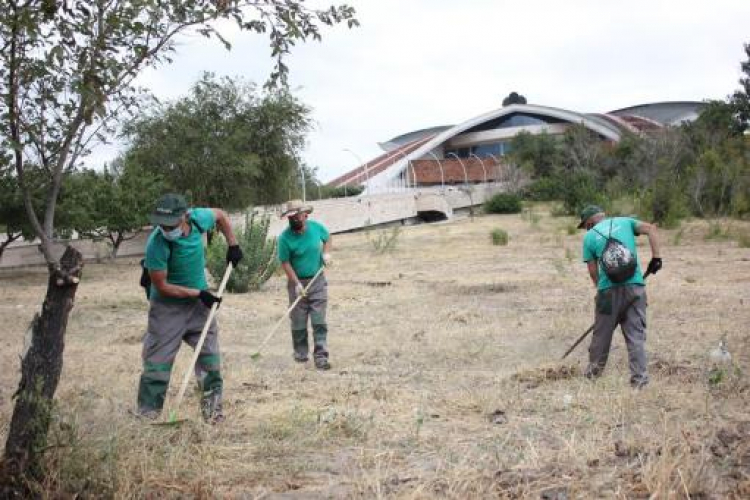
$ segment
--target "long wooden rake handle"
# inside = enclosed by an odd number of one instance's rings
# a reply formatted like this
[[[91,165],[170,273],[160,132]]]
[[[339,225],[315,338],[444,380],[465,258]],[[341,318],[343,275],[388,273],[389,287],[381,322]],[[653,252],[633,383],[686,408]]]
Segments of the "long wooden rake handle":
[[[202,349],[210,325],[218,309],[219,303],[214,303],[211,308],[206,322],[202,330],[199,340],[195,347],[191,363],[186,370],[182,383],[173,407],[170,412],[172,415],[176,414],[184,396],[189,380]],[[217,297],[222,297],[225,288],[233,268],[232,264],[228,262],[224,275],[217,292]]]
[[[262,350],[275,333],[284,320],[296,306],[299,302],[307,293],[309,289],[325,268],[325,266],[322,266],[308,283],[304,290],[304,294],[299,294],[295,300],[267,335],[255,352],[251,353],[251,358],[257,358]]]

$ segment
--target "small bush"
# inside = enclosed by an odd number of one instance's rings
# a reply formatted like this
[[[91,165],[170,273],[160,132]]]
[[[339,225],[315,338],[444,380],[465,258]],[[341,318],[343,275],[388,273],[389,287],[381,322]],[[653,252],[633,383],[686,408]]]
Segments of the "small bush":
[[[535,180],[526,186],[524,190],[524,198],[528,200],[537,201],[553,201],[563,199],[564,189],[563,184],[557,177],[544,177]]]
[[[279,265],[276,255],[276,238],[268,238],[270,218],[267,214],[261,216],[248,212],[245,216],[244,227],[237,231],[236,236],[244,255],[237,268],[233,270],[226,287],[227,291],[234,293],[245,293],[252,290],[258,290],[273,274]],[[208,249],[207,261],[209,272],[217,281],[221,280],[226,268],[226,258],[227,244],[223,238],[214,238]]]
[[[490,233],[492,244],[498,246],[506,246],[509,242],[509,237],[508,232],[504,230],[499,228],[495,228]]]
[[[750,233],[746,232],[742,232],[738,234],[737,238],[738,246],[741,248],[750,248]]]
[[[725,227],[721,222],[717,221],[711,221],[709,225],[708,231],[704,237],[705,240],[727,240],[730,238],[730,234],[729,227]]]
[[[520,213],[522,209],[522,204],[521,199],[518,195],[509,193],[497,193],[484,203],[484,210],[486,213],[497,214],[511,214]]]
[[[595,204],[607,208],[607,200],[597,185],[595,177],[591,174],[584,172],[575,172],[568,175],[566,181],[563,185],[563,195],[562,199],[565,211],[569,215],[578,215],[583,208],[590,204]]]
[[[372,245],[374,252],[380,254],[393,251],[396,247],[398,239],[401,233],[401,228],[398,226],[394,226],[389,230],[385,229],[377,232],[373,238],[368,230],[367,237]]]

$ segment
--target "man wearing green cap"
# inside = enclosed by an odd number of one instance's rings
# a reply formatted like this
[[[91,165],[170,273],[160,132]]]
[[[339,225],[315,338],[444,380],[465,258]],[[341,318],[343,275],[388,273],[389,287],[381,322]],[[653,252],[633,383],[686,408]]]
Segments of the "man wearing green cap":
[[[159,198],[149,220],[154,228],[147,241],[144,267],[148,270],[151,280],[149,295],[150,304],[147,331],[143,341],[143,369],[138,390],[138,414],[155,419],[162,410],[174,360],[183,341],[195,348],[213,304],[222,301],[208,290],[205,273],[205,257],[203,233],[217,226],[228,243],[226,261],[236,267],[243,256],[234,234],[227,214],[222,210],[214,208],[188,208],[185,198],[177,194],[167,194]],[[196,371],[204,376],[201,384],[203,392],[201,406],[204,420],[213,423],[223,420],[222,405],[222,393],[223,381],[221,376],[217,324],[214,318],[209,328],[197,362]]]
[[[656,226],[628,217],[617,217],[607,218],[603,208],[591,204],[581,211],[579,228],[587,231],[583,241],[583,261],[587,264],[590,277],[597,290],[593,335],[589,350],[589,363],[584,376],[592,379],[600,376],[606,365],[614,330],[621,325],[627,348],[631,375],[630,382],[632,387],[641,388],[648,384],[647,361],[645,348],[646,332],[646,311],[647,303],[644,278],[637,258],[636,237],[644,233],[648,237],[652,257],[646,270],[646,275],[658,273],[662,266]]]
[[[308,216],[312,211],[312,207],[304,204],[299,200],[292,200],[287,203],[286,208],[281,217],[288,217],[289,227],[284,230],[278,239],[278,256],[288,280],[288,294],[290,305],[300,295],[304,296],[290,313],[290,317],[294,360],[300,363],[307,362],[309,353],[308,334],[307,325],[309,320],[312,326],[314,347],[313,355],[315,367],[320,370],[330,370],[327,336],[328,328],[326,318],[328,295],[327,281],[323,272],[313,280],[323,266],[329,266],[333,263],[330,255],[331,237],[327,228],[317,221],[308,220]]]

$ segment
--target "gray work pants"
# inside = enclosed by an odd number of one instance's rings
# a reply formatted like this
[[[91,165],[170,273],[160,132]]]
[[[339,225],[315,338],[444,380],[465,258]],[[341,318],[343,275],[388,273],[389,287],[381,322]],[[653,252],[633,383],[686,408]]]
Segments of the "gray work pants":
[[[183,341],[192,347],[196,346],[210,310],[197,300],[186,303],[168,303],[152,300],[149,309],[147,332],[143,341],[143,370],[139,384],[138,397],[139,410],[143,413],[162,410],[175,358]],[[211,399],[212,406],[220,407],[223,382],[220,371],[220,360],[217,323],[214,317],[209,328],[196,365],[196,373],[201,375],[204,401]]]
[[[624,336],[628,353],[629,367],[631,375],[630,382],[633,387],[641,387],[646,385],[649,380],[647,369],[647,357],[645,349],[646,333],[646,319],[647,299],[644,285],[622,285],[598,292],[596,299],[595,318],[595,324],[589,351],[589,364],[584,375],[590,378],[598,377],[603,371],[607,362],[614,330],[620,325]]]
[[[307,296],[301,299],[290,313],[290,319],[295,359],[306,360],[309,352],[307,323],[308,325],[308,318],[313,330],[314,356],[328,358],[326,313],[328,298],[328,285],[325,275],[321,273],[307,291]],[[289,282],[287,287],[290,306],[297,299],[294,282]],[[311,280],[300,280],[303,286],[307,287]]]

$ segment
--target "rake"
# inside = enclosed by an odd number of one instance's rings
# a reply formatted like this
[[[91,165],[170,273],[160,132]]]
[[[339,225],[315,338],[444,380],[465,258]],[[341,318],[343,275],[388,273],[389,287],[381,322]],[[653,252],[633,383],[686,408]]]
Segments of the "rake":
[[[186,419],[177,419],[177,412],[180,406],[192,373],[202,349],[210,325],[215,316],[218,309],[219,303],[214,303],[211,308],[207,319],[202,330],[200,337],[195,347],[191,362],[185,372],[182,383],[175,402],[171,407],[166,421],[154,423],[156,425],[173,425],[181,423]],[[217,292],[216,296],[220,298],[222,296],[234,266],[229,262]]]
[[[594,328],[596,324],[592,324],[577,340],[565,353],[562,357],[561,360],[565,359],[588,335]],[[629,301],[629,302],[618,319],[618,324],[622,321],[621,320],[635,301],[639,298],[635,297]],[[648,270],[643,276],[644,281],[651,273]]]
[[[309,282],[305,288],[303,293],[298,295],[294,302],[290,306],[268,334],[255,352],[251,353],[250,357],[253,361],[259,359],[261,355],[261,351],[276,332],[283,321],[297,305],[302,298],[305,297],[309,289],[322,272],[325,266],[321,266],[317,272]]]

